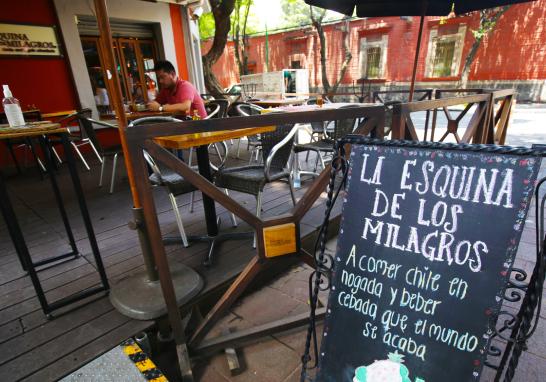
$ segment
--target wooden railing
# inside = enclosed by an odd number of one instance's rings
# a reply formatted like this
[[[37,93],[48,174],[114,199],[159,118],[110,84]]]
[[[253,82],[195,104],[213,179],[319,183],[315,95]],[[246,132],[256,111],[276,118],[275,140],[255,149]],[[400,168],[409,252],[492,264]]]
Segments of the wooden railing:
[[[401,139],[435,141],[441,142],[451,135],[459,143],[504,144],[512,106],[516,92],[512,89],[508,90],[493,91],[482,89],[466,89],[462,90],[448,89],[441,92],[436,99],[416,102],[397,104],[393,105],[392,130],[392,139]],[[419,138],[411,113],[432,111],[432,121],[429,132],[428,117],[425,124],[423,136]],[[443,113],[447,121],[446,130],[438,140],[436,134],[438,125],[439,113]],[[475,94],[465,96],[444,98],[442,93],[451,93],[470,92]],[[470,112],[472,113],[468,123],[464,127],[463,118]],[[461,110],[458,114],[452,109],[457,105]]]
[[[144,149],[157,160],[190,182],[202,192],[250,225],[257,233],[257,249],[255,255],[224,295],[219,300],[191,336],[190,345],[195,349],[210,329],[243,292],[255,277],[267,269],[271,263],[278,261],[278,257],[269,258],[265,256],[264,239],[264,229],[289,224],[298,224],[326,188],[330,177],[331,167],[327,167],[314,181],[289,213],[267,218],[257,217],[240,204],[168,151],[156,143],[155,138],[174,135],[199,133],[286,124],[304,123],[350,119],[359,120],[359,125],[354,132],[378,138],[383,138],[384,116],[384,107],[379,105],[349,108],[325,109],[314,111],[271,113],[255,116],[150,124],[131,127],[126,130],[130,161],[135,178],[135,183],[142,205],[145,220],[143,228],[147,233],[155,262],[177,344],[184,342],[181,323],[160,229],[143,152]],[[303,261],[309,260],[309,256],[302,252],[298,254]]]

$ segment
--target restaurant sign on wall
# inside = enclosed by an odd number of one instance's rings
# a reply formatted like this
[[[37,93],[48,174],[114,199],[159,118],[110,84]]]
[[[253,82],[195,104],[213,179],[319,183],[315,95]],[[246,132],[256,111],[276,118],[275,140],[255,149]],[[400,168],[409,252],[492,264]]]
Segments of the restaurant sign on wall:
[[[51,26],[44,26],[17,24],[0,23],[0,55],[5,56],[61,56],[55,28]]]

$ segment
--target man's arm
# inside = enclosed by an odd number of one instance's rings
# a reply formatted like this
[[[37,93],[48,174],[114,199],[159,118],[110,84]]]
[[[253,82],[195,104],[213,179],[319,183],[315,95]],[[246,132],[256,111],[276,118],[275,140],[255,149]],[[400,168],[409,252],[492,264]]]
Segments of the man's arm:
[[[163,105],[163,111],[167,112],[180,113],[186,113],[190,111],[191,105],[191,101],[189,100],[182,101],[184,102],[173,104],[167,104]]]

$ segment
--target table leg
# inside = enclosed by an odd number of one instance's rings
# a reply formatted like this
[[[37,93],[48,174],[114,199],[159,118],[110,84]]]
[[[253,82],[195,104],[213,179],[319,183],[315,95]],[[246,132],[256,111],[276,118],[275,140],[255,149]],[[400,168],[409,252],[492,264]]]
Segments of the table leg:
[[[44,312],[48,313],[48,304],[33,264],[20,227],[14,211],[2,176],[0,174],[0,207],[11,237],[23,269],[27,271],[30,277],[36,292],[40,304]]]
[[[93,227],[79,178],[73,153],[70,147],[67,133],[61,134],[61,136],[65,158],[67,162],[73,185],[74,191],[77,197],[81,214],[84,222],[95,261],[102,283],[105,289],[109,289],[109,285],[107,277],[100,253]]]
[[[51,156],[51,151],[49,150],[48,143],[45,137],[40,137],[39,140],[44,156],[45,160],[45,165],[48,173],[55,198],[69,241],[72,250],[72,254],[75,256],[79,255],[78,251],[70,224],[68,218],[57,182],[55,173],[56,169]]]
[[[214,200],[207,195],[203,194],[203,203],[204,207],[205,217],[207,228],[207,234],[210,236],[214,236],[218,235],[218,227],[216,219],[216,213],[215,204]],[[212,177],[209,160],[208,148],[207,144],[202,146],[200,146],[196,149],[197,157],[197,161],[200,174],[207,179],[212,182]]]

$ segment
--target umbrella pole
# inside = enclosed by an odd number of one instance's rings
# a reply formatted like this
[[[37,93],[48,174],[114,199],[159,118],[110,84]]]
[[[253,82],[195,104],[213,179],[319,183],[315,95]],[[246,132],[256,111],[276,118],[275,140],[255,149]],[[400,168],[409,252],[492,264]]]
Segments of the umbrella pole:
[[[411,82],[410,86],[409,97],[409,102],[413,101],[413,97],[415,86],[416,75],[419,56],[422,38],[423,26],[427,8],[429,3],[425,0],[424,0],[422,7],[422,13],[420,19],[420,23],[416,49],[413,69]]]

